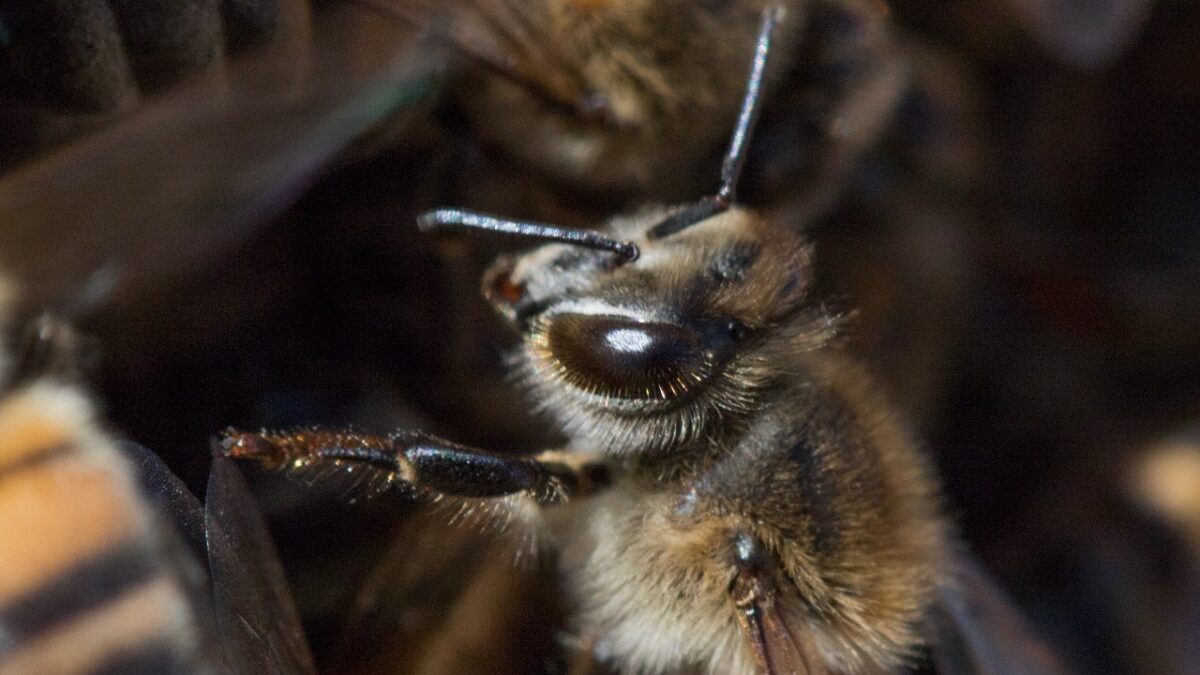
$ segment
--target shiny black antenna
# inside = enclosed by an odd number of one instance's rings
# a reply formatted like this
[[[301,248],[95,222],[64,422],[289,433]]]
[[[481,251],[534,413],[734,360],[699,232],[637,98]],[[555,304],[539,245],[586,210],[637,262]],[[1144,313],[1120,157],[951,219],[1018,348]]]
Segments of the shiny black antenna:
[[[728,150],[721,167],[721,183],[716,196],[716,200],[729,204],[735,202],[736,188],[745,162],[748,143],[758,118],[761,108],[761,92],[768,58],[775,30],[785,11],[781,5],[771,5],[764,10],[751,70],[736,126]]]
[[[592,230],[580,230],[533,222],[509,220],[468,210],[445,208],[423,213],[417,217],[418,227],[423,231],[451,231],[456,230],[485,231],[610,251],[616,254],[622,262],[631,262],[637,259],[641,253],[634,242],[616,240]]]
[[[760,113],[764,77],[775,30],[786,11],[779,5],[770,5],[764,9],[753,60],[739,115],[729,147],[721,166],[720,184],[716,195],[682,207],[652,228],[648,233],[650,239],[661,238],[680,231],[696,223],[729,209],[736,200],[736,190],[745,162],[749,141]]]
[[[719,189],[715,195],[682,207],[649,230],[649,239],[665,237],[730,208],[736,199],[736,189],[745,161],[748,144],[761,108],[762,87],[774,32],[785,11],[781,5],[771,5],[764,10],[746,90],[729,148],[722,163]],[[616,240],[591,230],[577,230],[541,223],[510,220],[462,209],[446,208],[427,212],[418,216],[418,226],[423,231],[446,231],[450,230],[485,231],[610,251],[616,254],[621,262],[633,262],[641,253],[634,242]]]

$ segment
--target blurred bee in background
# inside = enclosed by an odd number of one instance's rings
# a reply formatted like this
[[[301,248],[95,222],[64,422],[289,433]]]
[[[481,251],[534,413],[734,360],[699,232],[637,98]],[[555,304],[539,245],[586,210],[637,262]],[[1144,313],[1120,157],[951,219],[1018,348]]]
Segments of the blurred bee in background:
[[[651,202],[678,201],[702,192],[738,110],[729,83],[739,82],[761,4],[617,2],[387,2],[396,22],[360,3],[174,2],[170,8],[98,0],[86,3],[2,3],[0,108],[46,122],[9,124],[0,152],[32,130],[21,164],[0,182],[0,263],[20,279],[32,304],[64,310],[103,345],[105,365],[98,381],[114,423],[155,449],[197,490],[207,472],[208,456],[195,451],[214,427],[288,426],[318,419],[387,428],[423,424],[476,445],[511,450],[556,442],[524,419],[496,364],[508,341],[474,290],[494,247],[463,239],[426,243],[395,224],[430,206],[449,202],[541,220],[588,226]],[[1125,222],[1113,207],[1132,189],[1144,205],[1158,204],[1156,184],[1127,183],[1147,164],[1163,175],[1186,176],[1178,119],[1197,106],[1184,86],[1195,74],[1165,57],[1187,48],[1195,16],[1180,4],[1157,10],[1150,51],[1133,39],[1149,2],[1073,3],[1079,14],[1030,13],[1030,3],[953,2],[933,16],[922,3],[790,2],[741,194],[747,204],[800,227],[821,254],[812,293],[857,310],[846,340],[904,411],[928,431],[973,543],[1040,614],[1093,670],[1154,669],[1152,654],[1077,636],[1137,632],[1097,599],[1113,595],[1092,567],[1078,568],[1103,540],[1112,457],[1147,434],[1156,435],[1197,395],[1183,383],[1196,360],[1189,288],[1157,262],[1197,248],[1143,247],[1149,233],[1171,242],[1188,239],[1142,228],[1100,243],[1090,225]],[[396,506],[377,500],[347,513],[319,498],[266,486],[266,498],[314,640],[337,632],[346,612],[327,585],[354,587],[380,552],[380,528],[394,526]],[[124,79],[82,76],[76,84],[135,83],[101,112],[50,92],[91,64],[133,63]],[[1078,76],[1049,61],[1020,26],[1050,19],[1036,39],[1069,62],[1073,43],[1111,59],[1128,47],[1134,58],[1105,76]],[[1145,99],[1157,138],[1130,137],[1145,156],[1123,154],[1121,129],[1137,131]],[[1092,392],[1130,392],[1129,381],[1155,393],[1153,405],[1134,408]],[[242,23],[236,12],[298,10],[299,22]],[[112,60],[61,58],[61,49],[108,43]],[[439,53],[410,27],[415,25],[457,47]],[[657,49],[662,25],[678,26],[669,49]],[[56,153],[29,154],[88,131]],[[191,57],[155,57],[179,48]]]
[[[151,451],[111,437],[78,381],[76,336],[64,323],[44,315],[29,326],[12,363],[5,359],[0,378],[0,563],[0,673],[54,675],[93,673],[179,673],[314,672],[303,632],[264,524],[244,483],[227,462],[214,463],[206,510]],[[14,303],[5,285],[0,315],[7,319]]]
[[[43,357],[58,358],[47,349],[53,324],[45,321],[35,332],[27,351],[2,372],[3,396],[0,400],[0,565],[4,570],[0,599],[0,673],[171,672],[214,672],[200,668],[203,648],[189,598],[190,569],[172,569],[153,512],[139,492],[133,468],[100,429],[92,405],[80,391],[50,373],[40,373]],[[5,297],[3,312],[11,310],[11,298]]]

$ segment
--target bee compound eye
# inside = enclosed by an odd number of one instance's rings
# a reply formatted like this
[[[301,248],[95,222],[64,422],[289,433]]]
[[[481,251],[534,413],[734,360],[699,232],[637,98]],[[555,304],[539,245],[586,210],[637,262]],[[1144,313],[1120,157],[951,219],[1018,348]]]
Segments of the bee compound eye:
[[[602,315],[560,314],[550,318],[544,336],[545,346],[551,357],[559,364],[562,377],[577,388],[594,393],[626,399],[672,399],[684,396],[706,379],[711,368],[711,350],[706,350],[700,335],[690,328],[666,322],[638,322],[627,317]]]

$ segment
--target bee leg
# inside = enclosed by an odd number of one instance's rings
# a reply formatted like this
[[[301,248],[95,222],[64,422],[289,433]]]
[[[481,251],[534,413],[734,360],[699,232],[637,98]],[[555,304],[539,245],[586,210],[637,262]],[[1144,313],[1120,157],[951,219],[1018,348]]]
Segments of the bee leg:
[[[737,613],[737,619],[743,635],[750,644],[761,673],[772,675],[784,673],[796,673],[804,675],[824,675],[828,672],[817,654],[804,625],[785,613],[779,602],[781,590],[776,580],[780,574],[777,560],[756,537],[746,533],[737,533],[734,539],[734,564],[736,572],[729,588]]]
[[[214,451],[229,457],[253,459],[275,467],[296,470],[327,465],[355,467],[379,479],[381,485],[455,497],[486,498],[522,494],[530,495],[538,504],[556,503],[574,495],[584,494],[607,484],[607,470],[602,463],[576,459],[563,453],[547,452],[535,457],[510,457],[459,445],[420,432],[403,432],[386,436],[316,429],[289,432],[245,433],[229,430],[215,444]]]
[[[397,445],[394,455],[398,474],[414,486],[450,495],[468,497],[494,497],[524,492],[534,495],[539,502],[554,502],[579,491],[580,478],[572,467],[560,462],[546,461],[535,458],[511,458],[420,437],[411,437],[403,440]]]

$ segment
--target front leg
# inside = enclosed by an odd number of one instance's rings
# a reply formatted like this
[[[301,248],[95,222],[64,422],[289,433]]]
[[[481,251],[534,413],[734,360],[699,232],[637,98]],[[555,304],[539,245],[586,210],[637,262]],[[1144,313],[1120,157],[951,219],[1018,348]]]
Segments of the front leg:
[[[386,436],[316,428],[291,431],[250,433],[228,430],[215,442],[214,451],[229,457],[255,460],[274,468],[300,470],[341,467],[360,471],[367,483],[380,488],[402,488],[437,497],[488,498],[523,495],[539,505],[559,503],[573,496],[588,494],[608,484],[608,466],[601,461],[558,451],[546,451],[534,457],[509,457],[452,443],[421,432],[400,432]]]
[[[803,621],[789,616],[780,605],[779,596],[786,592],[777,585],[781,572],[778,561],[757,537],[747,532],[738,532],[734,538],[734,566],[736,573],[730,584],[729,590],[737,610],[737,619],[743,635],[750,644],[760,671],[766,675],[781,675],[791,673],[802,675],[821,675],[828,672],[816,651],[811,633]]]

